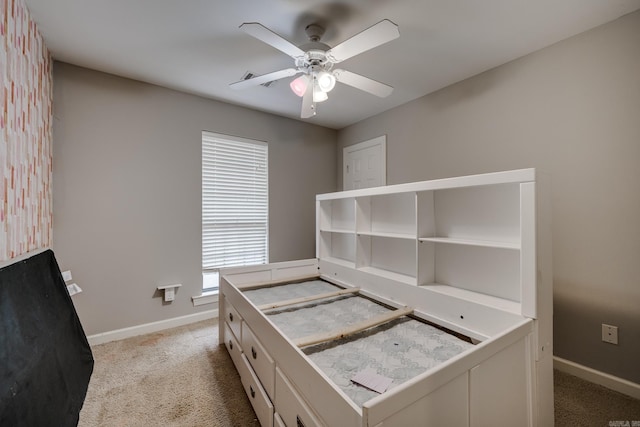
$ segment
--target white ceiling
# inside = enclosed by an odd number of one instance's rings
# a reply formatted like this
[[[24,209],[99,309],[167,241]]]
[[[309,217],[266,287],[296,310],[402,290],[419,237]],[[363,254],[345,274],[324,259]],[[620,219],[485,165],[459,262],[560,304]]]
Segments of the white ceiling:
[[[311,23],[322,23],[327,29],[322,41],[332,47],[385,18],[399,25],[400,38],[342,62],[340,67],[391,85],[396,89],[389,97],[382,99],[339,83],[329,95],[329,100],[317,105],[318,115],[306,121],[331,128],[339,129],[594,27],[610,21],[640,8],[639,0],[334,0],[26,0],[27,6],[54,59],[65,62],[299,120],[301,100],[290,91],[287,78],[269,87],[259,86],[241,91],[231,90],[227,84],[240,80],[247,71],[262,74],[293,66],[293,60],[283,53],[251,37],[237,27],[244,22],[259,22],[298,46],[307,42],[304,27]]]

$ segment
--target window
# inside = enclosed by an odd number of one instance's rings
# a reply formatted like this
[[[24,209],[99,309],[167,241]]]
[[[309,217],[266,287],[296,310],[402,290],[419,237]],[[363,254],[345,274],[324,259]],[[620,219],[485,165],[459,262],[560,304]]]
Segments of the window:
[[[202,132],[202,253],[203,291],[217,290],[219,268],[260,264],[268,263],[268,145],[263,142],[206,132]]]

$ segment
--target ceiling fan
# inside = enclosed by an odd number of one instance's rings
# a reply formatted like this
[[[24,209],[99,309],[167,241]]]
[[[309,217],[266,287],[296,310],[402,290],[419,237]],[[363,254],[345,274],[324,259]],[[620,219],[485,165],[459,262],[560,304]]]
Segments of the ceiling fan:
[[[392,87],[369,78],[346,70],[332,68],[336,64],[399,37],[398,26],[389,20],[385,19],[331,48],[320,41],[325,29],[318,24],[310,24],[304,29],[311,42],[298,47],[259,23],[244,23],[239,27],[248,34],[291,56],[294,60],[294,67],[257,76],[230,84],[232,89],[242,89],[301,74],[298,78],[291,81],[290,86],[293,92],[302,98],[301,118],[310,118],[316,114],[316,103],[329,99],[327,93],[331,91],[337,81],[380,97],[386,97],[393,91]]]

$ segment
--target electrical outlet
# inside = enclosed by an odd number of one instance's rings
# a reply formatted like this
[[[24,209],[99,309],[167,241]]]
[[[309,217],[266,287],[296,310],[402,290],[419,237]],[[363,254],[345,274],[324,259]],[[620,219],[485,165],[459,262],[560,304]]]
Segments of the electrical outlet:
[[[618,343],[618,328],[619,327],[610,325],[604,324],[602,324],[602,341],[617,345]]]

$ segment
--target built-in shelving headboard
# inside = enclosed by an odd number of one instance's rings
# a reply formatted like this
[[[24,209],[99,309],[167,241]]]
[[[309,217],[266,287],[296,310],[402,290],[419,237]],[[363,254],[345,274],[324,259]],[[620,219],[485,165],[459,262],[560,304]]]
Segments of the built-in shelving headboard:
[[[434,295],[442,295],[463,301],[470,301],[499,309],[511,314],[536,318],[536,244],[536,169],[517,170],[386,186],[318,195],[316,199],[317,211],[316,254],[322,274],[347,283],[373,283],[373,288],[393,298],[392,284],[400,292],[408,287],[424,289]]]

